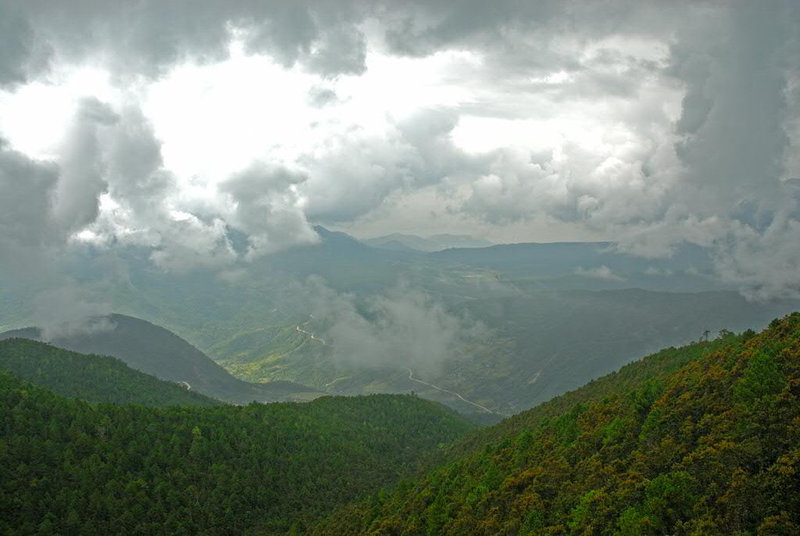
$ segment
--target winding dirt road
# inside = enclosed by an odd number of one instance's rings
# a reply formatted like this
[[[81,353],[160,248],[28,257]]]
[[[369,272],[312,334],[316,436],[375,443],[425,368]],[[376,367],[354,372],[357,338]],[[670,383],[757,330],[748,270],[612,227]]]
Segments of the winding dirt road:
[[[408,379],[435,389],[441,392],[450,394],[458,398],[464,402],[476,407],[488,413],[504,416],[506,416],[502,414],[494,411],[482,405],[469,400],[465,398],[459,393],[446,389],[414,377],[413,372],[410,368],[406,367],[406,369],[409,373]]]
[[[304,334],[310,337],[311,339],[321,343],[323,345],[327,345],[326,341],[322,339],[315,336],[314,334],[303,329],[299,326],[296,326],[296,330],[299,332]]]

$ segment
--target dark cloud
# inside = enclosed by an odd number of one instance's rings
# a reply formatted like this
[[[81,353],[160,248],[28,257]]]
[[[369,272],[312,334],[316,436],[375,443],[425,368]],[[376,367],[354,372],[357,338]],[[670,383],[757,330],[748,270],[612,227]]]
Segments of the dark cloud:
[[[247,233],[249,245],[246,258],[251,259],[299,244],[316,242],[318,238],[315,231],[306,219],[296,187],[307,179],[305,175],[282,167],[257,164],[231,178],[220,187],[221,192],[231,195],[234,206],[234,210],[230,220],[231,225]]]
[[[138,107],[128,106],[120,112],[120,120],[107,139],[107,175],[110,186],[110,191],[114,199],[129,206],[132,211],[146,217],[152,216],[152,212],[160,210],[161,201],[176,188],[174,178],[163,166],[160,141],[156,139],[151,125]]]
[[[58,169],[55,164],[35,161],[18,152],[9,149],[5,141],[0,138],[0,205],[0,243],[13,243],[25,246],[34,246],[46,244],[52,240],[55,230],[50,216],[54,189],[58,180]],[[4,248],[0,246],[0,256],[4,252]]]
[[[88,58],[105,62],[116,74],[125,78],[140,75],[156,77],[172,66],[189,60],[201,62],[216,61],[227,57],[232,32],[238,31],[248,51],[268,53],[288,67],[299,61],[313,71],[328,75],[363,72],[364,43],[353,23],[361,20],[363,13],[353,2],[300,2],[231,0],[227,2],[212,0],[188,0],[127,2],[120,0],[77,0],[69,3],[35,0],[20,2],[4,0],[17,8],[21,28],[36,27],[36,39],[56,49],[61,57],[69,61],[81,61]],[[14,29],[20,35],[9,42],[22,51],[33,38]],[[11,57],[8,62],[18,65]]]
[[[104,165],[100,145],[103,134],[99,131],[116,123],[118,117],[108,106],[93,98],[87,98],[80,103],[71,127],[66,134],[59,164],[60,176],[54,192],[53,216],[67,235],[79,230],[94,222],[99,212],[99,197],[107,188]]]
[[[47,45],[38,41],[33,29],[21,10],[10,2],[0,2],[0,88],[26,82],[29,78],[45,69],[51,52]]]
[[[672,51],[673,69],[688,89],[678,130],[685,135],[679,146],[679,154],[687,170],[684,187],[692,189],[685,198],[695,212],[729,210],[741,203],[757,199],[762,202],[773,203],[780,195],[778,186],[781,175],[781,158],[789,142],[782,125],[787,112],[784,91],[786,87],[786,33],[792,29],[792,23],[777,6],[767,9],[745,2],[740,8],[730,10],[722,21],[704,21],[717,26],[716,39],[709,39],[707,25],[695,24],[685,29],[686,33]]]
[[[711,241],[717,251],[718,269],[723,278],[740,283],[747,292],[761,297],[772,296],[800,295],[800,241],[797,198],[787,194],[783,178],[787,152],[792,142],[788,136],[786,118],[798,112],[788,91],[790,76],[800,57],[800,49],[796,46],[800,11],[791,2],[777,2],[768,9],[743,1],[724,13],[725,17],[698,21],[687,26],[672,51],[672,71],[687,86],[678,131],[682,136],[677,148],[684,170],[673,194],[672,205],[686,207],[687,216],[713,223],[717,230]],[[714,39],[709,39],[709,25],[715,25]]]
[[[247,234],[249,258],[315,239],[308,221],[352,224],[384,210],[386,203],[432,190],[451,199],[446,209],[493,230],[546,217],[621,239],[621,247],[646,255],[668,254],[683,240],[714,248],[719,274],[757,296],[798,294],[798,197],[789,178],[800,173],[800,6],[788,0],[763,5],[745,2],[539,2],[499,1],[321,2],[178,0],[167,2],[0,0],[0,86],[13,87],[46,72],[47,64],[93,64],[111,70],[120,88],[147,76],[151,80],[186,62],[204,63],[226,59],[232,38],[242,42],[246,52],[265,53],[284,66],[298,66],[318,79],[307,99],[320,115],[346,102],[334,82],[367,73],[368,51],[420,58],[445,51],[464,53],[470,57],[442,76],[469,96],[446,105],[428,106],[405,118],[387,117],[384,130],[336,127],[322,143],[292,159],[273,162],[264,157],[230,177],[215,177],[219,196],[204,203],[188,199],[161,157],[161,143],[136,102],[113,108],[92,98],[82,101],[55,163],[41,163],[0,145],[0,184],[3,188],[0,222],[6,244],[53,245],[88,227],[102,243],[153,247],[153,260],[165,269],[229,269],[240,260],[226,234],[231,227]],[[515,143],[478,154],[460,149],[452,137],[466,117],[537,123]],[[541,141],[543,125],[569,119],[572,111],[583,122],[565,140]],[[101,211],[102,196],[114,202]],[[23,199],[34,210],[22,211]]]
[[[82,102],[73,120],[57,162],[37,161],[7,147],[3,141],[0,145],[0,254],[6,267],[15,266],[22,248],[27,251],[22,258],[39,262],[55,254],[75,232],[79,231],[95,221],[99,208],[99,196],[107,187],[100,155],[98,130],[116,122],[116,116],[104,105],[92,99]],[[47,263],[58,264],[57,258],[53,258]]]
[[[366,69],[366,43],[364,35],[355,24],[346,24],[326,31],[321,35],[318,43],[313,47],[308,56],[307,64],[310,69],[327,77],[335,76],[341,74],[362,74]]]
[[[95,187],[97,180],[90,163],[86,168],[79,164],[44,162],[34,160],[8,148],[4,140],[0,139],[0,248],[0,264],[3,276],[11,278],[15,285],[37,296],[31,306],[32,319],[41,327],[46,338],[69,332],[77,332],[90,324],[89,320],[97,315],[109,312],[104,302],[88,296],[88,291],[67,278],[62,271],[66,262],[65,243],[71,233],[82,225],[92,221],[97,212]],[[95,148],[93,126],[98,119],[95,113],[83,113],[90,109],[96,111],[95,103],[86,104],[76,119],[74,133],[78,139],[66,150],[72,158],[85,156],[94,162]],[[61,187],[63,181],[87,190],[76,192]]]

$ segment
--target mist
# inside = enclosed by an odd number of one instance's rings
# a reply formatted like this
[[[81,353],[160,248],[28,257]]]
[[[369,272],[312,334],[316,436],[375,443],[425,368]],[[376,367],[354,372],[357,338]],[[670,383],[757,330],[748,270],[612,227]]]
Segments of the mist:
[[[372,368],[412,369],[420,374],[439,375],[447,361],[458,354],[463,344],[476,338],[487,336],[488,330],[482,324],[449,312],[426,292],[403,285],[388,289],[383,293],[361,297],[346,293],[339,293],[327,287],[322,279],[310,278],[306,285],[312,304],[313,325],[322,328],[318,334],[331,347],[333,357],[336,361],[350,365]]]

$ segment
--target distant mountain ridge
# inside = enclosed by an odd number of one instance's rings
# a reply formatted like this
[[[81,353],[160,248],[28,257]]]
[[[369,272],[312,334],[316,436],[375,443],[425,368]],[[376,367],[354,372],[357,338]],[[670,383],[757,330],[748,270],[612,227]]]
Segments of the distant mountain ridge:
[[[232,403],[269,402],[291,400],[301,397],[313,397],[314,390],[305,386],[290,382],[251,383],[236,378],[188,342],[168,330],[141,319],[119,314],[111,314],[108,319],[113,328],[106,331],[55,338],[49,342],[55,346],[76,352],[112,356],[118,358],[134,369],[173,382],[184,382],[196,391]],[[15,337],[36,340],[42,339],[38,328],[25,328],[0,334],[0,340]]]
[[[451,316],[484,324],[490,331],[470,340],[447,354],[441,375],[417,373],[421,378],[502,413],[515,412],[662,345],[680,344],[700,336],[705,330],[759,328],[770,319],[800,307],[799,302],[748,303],[733,294],[737,291],[714,275],[713,251],[695,246],[679,245],[670,257],[655,260],[637,257],[610,243],[538,243],[498,245],[482,248],[455,248],[430,253],[411,250],[377,249],[348,235],[317,226],[318,242],[269,254],[222,274],[204,270],[184,273],[164,272],[151,264],[148,249],[125,249],[117,259],[103,259],[101,252],[84,251],[74,263],[76,281],[98,281],[117,266],[126,266],[124,278],[110,290],[109,299],[119,311],[146,319],[175,331],[239,378],[252,382],[290,381],[335,394],[419,390],[422,384],[408,381],[408,371],[398,367],[394,375],[355,365],[348,359],[331,359],[337,344],[325,331],[339,321],[335,308],[341,296],[369,321],[370,305],[410,288],[428,299],[422,307],[442,308]],[[34,312],[26,306],[47,289],[21,289],[0,274],[0,322],[11,328],[33,324]],[[429,393],[443,401],[455,398],[432,388]],[[330,343],[323,345],[303,333],[298,327]],[[728,292],[691,297],[683,293]],[[227,401],[231,395],[207,393]],[[402,361],[403,347],[397,349],[397,362]],[[659,294],[635,293],[632,288]],[[511,378],[513,388],[501,378]],[[575,351],[564,354],[565,345]],[[293,396],[289,389],[280,396]]]
[[[487,240],[474,238],[468,235],[440,234],[430,236],[426,238],[411,234],[393,233],[392,234],[361,240],[366,244],[376,248],[394,250],[412,250],[424,252],[433,252],[453,248],[480,248],[492,246],[494,244]]]

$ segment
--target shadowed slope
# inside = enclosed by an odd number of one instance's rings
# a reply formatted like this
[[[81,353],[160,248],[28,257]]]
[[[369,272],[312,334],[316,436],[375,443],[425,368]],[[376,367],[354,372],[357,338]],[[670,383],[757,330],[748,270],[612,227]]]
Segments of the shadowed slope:
[[[480,432],[481,438],[458,459],[420,480],[399,485],[394,492],[350,508],[330,519],[316,534],[465,534],[484,535],[513,534],[797,534],[800,530],[800,448],[800,312],[773,322],[765,332],[729,339],[730,344],[708,353],[698,352],[673,373],[661,374],[680,362],[678,355],[661,356],[669,362],[660,372],[656,359],[632,365],[600,385],[585,387],[593,393],[576,392],[515,417],[511,427],[506,422]],[[646,366],[655,373],[647,379],[635,369]]]
[[[140,319],[120,314],[113,314],[108,317],[112,329],[90,333],[56,338],[49,342],[55,346],[78,352],[113,356],[119,358],[132,368],[171,382],[185,382],[195,391],[233,403],[247,403],[252,401],[267,402],[286,400],[298,396],[313,396],[314,390],[291,382],[250,383],[237,379],[188,342],[167,330]],[[16,337],[34,339],[40,339],[39,329],[31,328],[5,332],[0,338]]]
[[[0,368],[5,369],[22,378],[40,386],[46,387],[63,396],[82,399],[92,402],[128,403],[152,406],[204,406],[221,405],[219,401],[212,399],[174,383],[161,380],[130,368],[118,359],[106,356],[80,354],[32,340],[15,338],[0,341]]]

